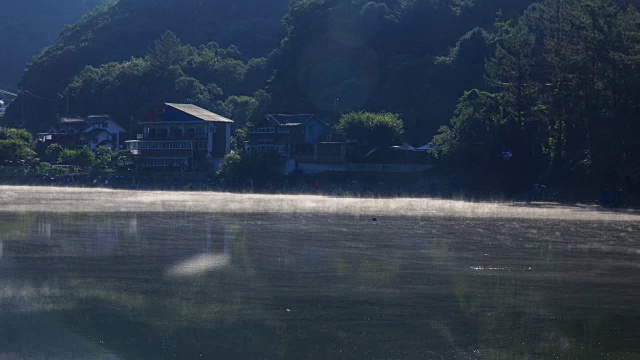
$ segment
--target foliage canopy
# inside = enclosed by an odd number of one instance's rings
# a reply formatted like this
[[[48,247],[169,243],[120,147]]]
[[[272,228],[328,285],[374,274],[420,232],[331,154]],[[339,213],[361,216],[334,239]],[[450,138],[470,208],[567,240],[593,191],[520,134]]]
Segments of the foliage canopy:
[[[404,125],[399,115],[390,113],[352,112],[341,117],[337,126],[337,131],[345,136],[350,140],[354,140],[362,144],[371,148],[385,149],[397,143],[401,138],[404,133]]]

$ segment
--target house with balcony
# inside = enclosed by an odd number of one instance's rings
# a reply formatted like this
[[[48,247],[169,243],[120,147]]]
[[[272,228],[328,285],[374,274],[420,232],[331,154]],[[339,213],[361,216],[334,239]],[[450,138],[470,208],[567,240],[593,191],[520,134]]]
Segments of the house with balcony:
[[[303,161],[326,162],[344,162],[346,154],[346,142],[333,130],[331,126],[312,114],[270,114],[249,128],[249,140],[245,145],[245,152],[261,151],[267,149],[273,149],[282,156],[299,162]]]
[[[199,168],[218,168],[223,157],[230,152],[230,138],[233,121],[207,110],[191,104],[185,104],[165,103],[156,107],[139,123],[143,129],[143,133],[137,135],[137,139],[126,141],[127,148],[135,155],[139,157],[142,166],[146,168],[192,170]]]

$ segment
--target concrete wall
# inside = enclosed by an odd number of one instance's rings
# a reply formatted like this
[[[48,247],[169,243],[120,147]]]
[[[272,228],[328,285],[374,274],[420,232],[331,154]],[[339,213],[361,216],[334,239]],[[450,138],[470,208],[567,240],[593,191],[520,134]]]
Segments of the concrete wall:
[[[297,166],[297,171],[306,174],[328,172],[372,172],[395,173],[408,173],[426,171],[432,169],[434,165],[410,164],[373,164],[351,163],[338,164],[298,163]]]

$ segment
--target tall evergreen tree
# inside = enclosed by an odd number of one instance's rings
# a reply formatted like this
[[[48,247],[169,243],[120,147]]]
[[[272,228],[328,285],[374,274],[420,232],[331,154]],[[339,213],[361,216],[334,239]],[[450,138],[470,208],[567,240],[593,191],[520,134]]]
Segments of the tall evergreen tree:
[[[532,51],[535,39],[526,26],[522,22],[518,22],[514,25],[507,23],[499,24],[499,39],[495,54],[486,64],[489,84],[499,90],[508,117],[513,126],[522,128],[530,115],[531,110],[536,100],[538,85],[530,78],[533,62]]]
[[[523,22],[519,21],[514,24],[510,22],[498,24],[498,42],[494,56],[486,62],[487,77],[489,84],[498,90],[498,94],[502,107],[502,123],[503,131],[502,138],[503,146],[514,154],[514,161],[523,165],[522,172],[535,170],[531,163],[532,156],[536,155],[540,117],[537,111],[539,85],[531,78],[531,71],[534,61],[532,52],[535,42],[535,37]]]

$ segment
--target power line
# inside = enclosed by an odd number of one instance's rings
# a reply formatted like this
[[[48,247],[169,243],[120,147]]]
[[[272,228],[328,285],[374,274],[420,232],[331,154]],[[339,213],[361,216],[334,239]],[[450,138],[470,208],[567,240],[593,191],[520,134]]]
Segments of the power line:
[[[19,95],[5,90],[0,89],[0,94],[2,94],[10,96],[16,97]]]
[[[23,90],[22,93],[25,93],[31,96],[42,100],[55,102],[59,100],[56,99],[51,99],[47,98],[34,94],[27,90]]]
[[[54,102],[59,100],[57,99],[52,99],[40,96],[33,93],[27,90],[20,90],[19,93],[22,94],[26,94],[31,96],[32,97],[43,100],[47,101],[51,101]],[[18,93],[14,93],[1,89],[0,90],[0,94],[2,94],[14,97],[18,97]]]

